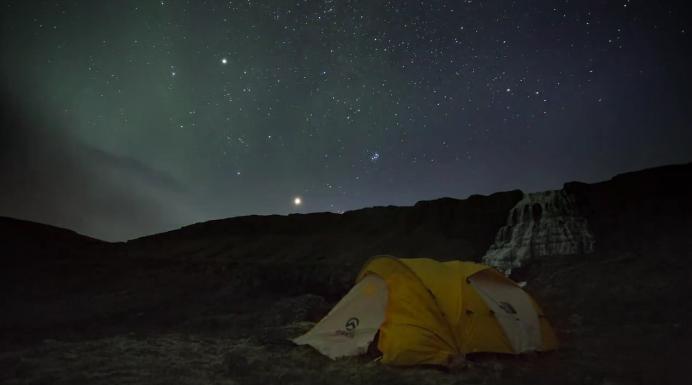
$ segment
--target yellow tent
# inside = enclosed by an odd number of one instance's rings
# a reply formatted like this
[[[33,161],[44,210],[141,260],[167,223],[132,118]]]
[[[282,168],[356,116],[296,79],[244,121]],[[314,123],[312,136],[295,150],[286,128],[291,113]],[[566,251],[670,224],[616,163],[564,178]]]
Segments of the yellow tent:
[[[439,262],[428,258],[400,259],[388,256],[378,256],[367,262],[358,276],[354,288],[337,304],[333,310],[310,331],[294,340],[298,344],[309,344],[331,358],[364,353],[379,330],[378,349],[383,353],[382,362],[394,365],[412,365],[425,364],[448,365],[456,358],[474,352],[520,353],[551,350],[558,346],[553,330],[539,307],[529,295],[510,279],[487,265],[459,261]]]

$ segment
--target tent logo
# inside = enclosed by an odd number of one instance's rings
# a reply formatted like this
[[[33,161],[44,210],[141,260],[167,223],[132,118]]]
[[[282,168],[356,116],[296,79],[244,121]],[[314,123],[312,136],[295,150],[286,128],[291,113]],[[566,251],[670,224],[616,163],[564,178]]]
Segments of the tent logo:
[[[355,336],[355,329],[358,327],[359,323],[359,319],[355,317],[352,317],[346,321],[345,326],[344,324],[345,330],[336,330],[335,334],[350,338],[354,338]]]
[[[359,319],[355,317],[351,317],[345,324],[345,327],[346,331],[351,332],[359,325]]]

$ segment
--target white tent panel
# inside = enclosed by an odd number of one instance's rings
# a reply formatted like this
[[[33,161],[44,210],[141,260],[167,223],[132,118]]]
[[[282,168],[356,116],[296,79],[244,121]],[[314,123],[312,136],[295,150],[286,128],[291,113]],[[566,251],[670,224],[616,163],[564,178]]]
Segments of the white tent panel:
[[[310,345],[325,355],[333,359],[340,357],[357,355],[365,353],[384,320],[388,297],[388,289],[385,281],[376,275],[370,274],[365,277],[349,291],[345,297],[319,322],[307,333],[294,339],[293,342],[299,345]]]
[[[481,272],[470,277],[469,280],[471,284],[481,296],[495,315],[512,346],[515,353],[522,353],[540,350],[542,343],[540,325],[538,315],[528,294],[518,287],[506,282],[485,275]]]

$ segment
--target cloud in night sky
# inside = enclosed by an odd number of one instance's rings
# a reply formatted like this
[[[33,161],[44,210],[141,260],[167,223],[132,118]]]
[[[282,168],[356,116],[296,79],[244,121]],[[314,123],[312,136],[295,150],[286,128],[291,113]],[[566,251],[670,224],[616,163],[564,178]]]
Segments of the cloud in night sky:
[[[690,13],[685,2],[628,2],[596,1],[563,2],[451,1],[171,1],[66,2],[7,1],[2,16],[2,90],[9,115],[2,126],[2,179],[10,182],[1,190],[0,214],[65,226],[104,239],[126,239],[202,220],[240,215],[319,211],[340,211],[375,205],[401,205],[443,196],[462,197],[518,188],[528,191],[554,189],[571,180],[598,181],[624,171],[692,160],[691,98]],[[301,207],[291,205],[295,195],[304,198]]]
[[[165,174],[152,170],[138,161],[113,155],[58,134],[65,129],[55,122],[27,120],[28,114],[5,99],[0,140],[0,174],[3,187],[0,191],[0,211],[3,215],[22,218],[66,227],[88,234],[96,234],[105,240],[119,240],[132,238],[150,232],[154,229],[164,229],[188,224],[190,220],[200,216],[191,209],[185,188]]]

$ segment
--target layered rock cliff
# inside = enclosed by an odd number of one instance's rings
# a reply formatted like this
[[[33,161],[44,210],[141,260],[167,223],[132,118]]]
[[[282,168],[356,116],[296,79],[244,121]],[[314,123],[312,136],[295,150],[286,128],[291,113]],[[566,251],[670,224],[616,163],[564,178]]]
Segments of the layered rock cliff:
[[[574,197],[565,190],[558,190],[527,194],[510,210],[506,224],[499,229],[494,242],[483,258],[483,262],[499,269],[507,274],[511,273],[512,269],[520,267],[533,258],[585,254],[594,252],[594,238],[587,221],[579,212]]]

